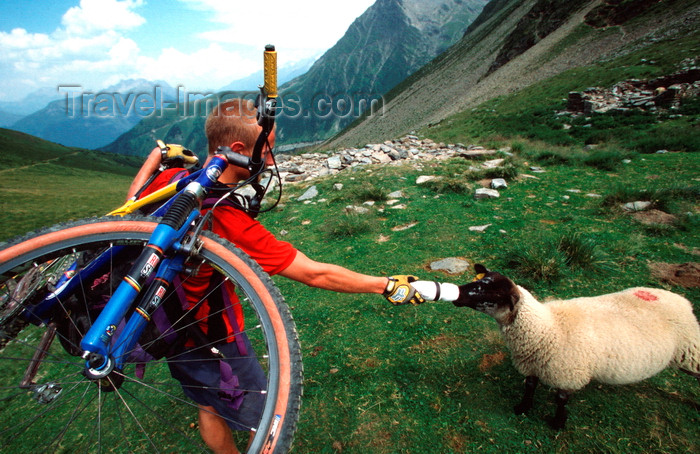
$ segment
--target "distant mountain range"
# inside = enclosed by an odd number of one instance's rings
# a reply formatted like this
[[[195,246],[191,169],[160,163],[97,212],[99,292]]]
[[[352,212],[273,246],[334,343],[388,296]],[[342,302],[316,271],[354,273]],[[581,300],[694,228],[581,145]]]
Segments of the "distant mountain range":
[[[7,127],[12,125],[24,117],[20,115],[0,110],[0,127]]]
[[[488,100],[510,95],[569,69],[595,64],[655,46],[668,46],[668,53],[656,56],[650,49],[651,57],[679,63],[682,59],[697,61],[697,54],[674,52],[674,40],[693,39],[699,35],[700,0],[589,0],[573,6],[569,0],[491,0],[456,43],[391,88],[391,75],[382,71],[393,68],[402,71],[410,58],[393,45],[391,29],[398,23],[404,24],[404,41],[417,42],[417,38],[410,34],[421,30],[405,25],[422,14],[419,8],[428,5],[396,0],[380,0],[352,25],[345,38],[312,65],[309,71],[284,85],[282,93],[307,93],[314,87],[333,82],[339,87],[382,87],[375,90],[388,90],[382,97],[381,115],[362,117],[320,146],[326,149],[377,143],[436,125],[450,125],[451,115],[471,110]],[[146,118],[102,149],[125,155],[144,156],[152,149],[156,139],[183,144],[200,153],[206,153],[207,143],[203,133],[203,126],[208,107],[214,99],[206,99],[178,106]],[[325,137],[285,123],[285,115],[280,115],[279,125],[288,140],[321,140]],[[326,120],[317,118],[317,130],[331,132],[343,126],[330,116]],[[371,57],[379,54],[387,58],[383,63],[369,63]],[[388,36],[386,43],[377,37],[376,28]],[[232,95],[249,96],[254,92],[239,92]],[[426,25],[422,28],[434,33],[436,29]],[[366,85],[352,85],[362,79]],[[567,96],[556,92],[555,97]]]
[[[307,72],[318,57],[311,57],[313,58],[304,59],[279,68],[278,73],[278,84],[281,85]],[[217,90],[217,92],[236,91],[257,91],[263,80],[263,70],[262,69],[244,78],[236,80]]]
[[[315,63],[307,73],[282,87],[281,91],[283,99],[293,102],[292,108],[285,110],[279,120],[277,137],[280,143],[289,143],[322,140],[333,135],[352,122],[366,109],[377,103],[393,87],[460,39],[471,22],[479,15],[488,0],[379,0],[353,22],[343,37]]]
[[[16,115],[20,118],[38,111],[52,101],[64,98],[64,94],[60,93],[56,87],[51,88],[45,87],[32,92],[27,95],[22,99],[18,101],[4,101],[0,102],[0,110],[9,114]]]
[[[350,26],[344,37],[313,64],[308,71],[281,86],[281,103],[277,133],[279,145],[325,142],[324,147],[343,147],[395,138],[414,130],[439,123],[452,114],[474,107],[489,99],[514,92],[567,69],[589,64],[657,41],[666,35],[676,33],[694,20],[699,0],[590,0],[573,5],[567,0],[432,0],[379,0]],[[205,153],[207,144],[203,129],[205,114],[217,99],[217,95],[191,103],[179,103],[133,124],[118,125],[122,134],[116,134],[114,124],[105,132],[100,123],[86,124],[55,140],[61,144],[92,129],[102,140],[112,135],[112,142],[101,141],[101,149],[116,153],[140,156],[147,154],[157,139],[184,144],[200,153]],[[251,79],[236,81],[223,89],[252,88]],[[376,115],[359,115],[358,103],[365,107],[380,109]],[[55,118],[51,109],[61,111],[55,102],[43,111],[44,118]],[[34,117],[34,131],[41,127],[42,115]],[[252,96],[254,90],[226,94],[238,96]],[[26,128],[27,132],[46,137]]]
[[[0,127],[10,127],[17,122],[26,116],[31,114],[45,107],[48,103],[65,97],[55,88],[42,88],[31,93],[25,96],[22,100],[9,102],[7,101],[0,102]]]
[[[191,101],[201,98],[174,88],[163,81],[149,81],[142,79],[129,79],[99,91],[82,91],[82,87],[62,87],[60,92],[56,89],[41,89],[16,102],[0,102],[0,127],[7,127],[67,146],[96,149],[114,142],[119,136],[133,128],[142,120],[157,116],[170,119],[168,111],[176,101],[184,101],[185,96]],[[221,92],[256,90],[263,78],[262,71],[235,81],[220,89]],[[280,68],[278,80],[283,83],[307,71],[316,58],[311,58]]]
[[[318,141],[328,138],[353,121],[363,109],[382,97],[387,91],[460,39],[469,25],[478,15],[488,0],[379,0],[353,22],[344,36],[303,74],[280,86],[280,111],[277,123],[277,144],[282,145]],[[142,147],[163,136],[182,137],[190,148],[206,143],[203,129],[194,125],[202,123],[202,118],[196,115],[189,118],[166,116],[145,119],[143,124],[126,133],[102,149],[120,153],[148,153]],[[262,83],[261,73],[255,82],[239,83],[227,87],[244,89]],[[161,137],[154,137],[154,131],[158,131]],[[170,127],[175,128],[175,134],[171,133]]]
[[[27,116],[12,124],[12,129],[34,135],[62,145],[94,149],[112,142],[120,135],[134,127],[141,119],[157,114],[164,106],[177,100],[178,92],[163,81],[152,82],[141,79],[123,81],[104,90],[96,92],[83,91],[79,86],[71,90],[65,87],[61,99],[50,102],[47,106]]]

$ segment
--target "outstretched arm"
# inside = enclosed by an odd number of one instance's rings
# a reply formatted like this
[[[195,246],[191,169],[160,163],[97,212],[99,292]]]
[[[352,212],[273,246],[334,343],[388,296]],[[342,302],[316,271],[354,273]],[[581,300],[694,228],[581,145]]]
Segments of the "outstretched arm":
[[[395,305],[411,304],[416,305],[424,302],[425,300],[410,283],[418,279],[412,276],[403,276],[379,277],[366,275],[352,271],[340,266],[331,264],[318,262],[309,258],[301,252],[297,252],[295,259],[286,269],[278,274],[303,283],[310,286],[338,292],[351,293],[368,293],[381,294],[390,302]]]
[[[292,263],[279,274],[283,276],[303,283],[310,286],[343,293],[371,293],[382,294],[388,285],[389,279],[385,277],[378,277],[361,274],[337,265],[314,261],[302,253],[298,251],[296,257]]]

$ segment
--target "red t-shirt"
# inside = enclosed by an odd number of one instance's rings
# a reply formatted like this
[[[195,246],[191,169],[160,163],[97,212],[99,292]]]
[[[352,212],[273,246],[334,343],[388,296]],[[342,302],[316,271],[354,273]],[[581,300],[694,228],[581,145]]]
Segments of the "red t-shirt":
[[[266,273],[275,275],[287,268],[296,257],[297,251],[290,243],[279,240],[260,223],[241,210],[228,206],[219,206],[213,211],[211,231],[223,238],[231,242],[246,253],[263,268]],[[227,338],[228,343],[233,341],[235,331],[244,329],[244,320],[242,310],[232,284],[226,282],[226,288],[228,297],[232,304],[236,318],[237,329],[232,325],[223,302],[219,297],[209,298],[200,305],[196,315],[205,334],[213,331],[211,338]],[[212,279],[213,271],[210,266],[202,266],[197,275],[184,277],[183,284],[187,297],[191,308],[211,292]],[[141,198],[184,176],[181,169],[169,169],[162,172],[142,193]]]

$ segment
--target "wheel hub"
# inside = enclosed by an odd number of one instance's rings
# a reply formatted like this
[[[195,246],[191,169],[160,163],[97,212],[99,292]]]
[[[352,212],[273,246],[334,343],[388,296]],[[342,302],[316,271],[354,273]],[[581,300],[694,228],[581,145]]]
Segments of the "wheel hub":
[[[102,355],[95,354],[91,354],[83,373],[84,373],[85,377],[94,382],[100,388],[104,391],[110,392],[120,388],[124,380],[124,374],[119,370],[114,368],[114,362],[112,358],[108,358],[105,364]],[[97,364],[104,364],[104,366],[98,369]]]

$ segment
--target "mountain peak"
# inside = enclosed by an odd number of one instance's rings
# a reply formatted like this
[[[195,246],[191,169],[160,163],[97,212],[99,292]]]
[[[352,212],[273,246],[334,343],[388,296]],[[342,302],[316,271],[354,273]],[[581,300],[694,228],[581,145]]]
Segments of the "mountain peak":
[[[462,7],[464,3],[471,3],[460,0],[398,0],[408,20],[410,25],[422,31],[426,30],[432,27],[440,28],[446,23],[462,14]],[[465,28],[469,24],[464,24]],[[487,2],[481,2],[482,4]]]
[[[324,139],[335,133],[358,117],[364,109],[360,107],[376,101],[408,76],[459,40],[468,26],[477,16],[488,0],[378,0],[351,24],[345,35],[314,64],[307,73],[282,87],[282,95],[294,96],[302,102],[300,115],[295,117],[281,116],[278,122],[278,142],[286,144]],[[316,111],[320,95],[333,107],[340,103],[349,109],[328,115]],[[332,95],[343,99],[329,99]]]

